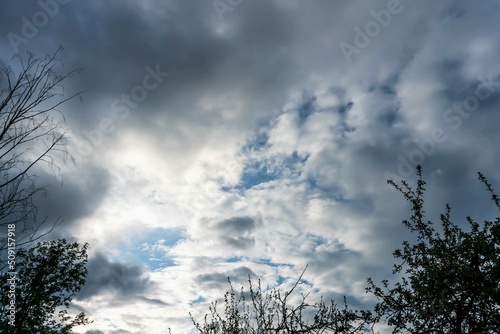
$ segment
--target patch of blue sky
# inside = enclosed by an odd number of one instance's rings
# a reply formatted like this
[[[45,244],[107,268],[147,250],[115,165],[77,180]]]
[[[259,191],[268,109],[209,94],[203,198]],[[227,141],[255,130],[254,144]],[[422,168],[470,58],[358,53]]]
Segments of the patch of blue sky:
[[[234,256],[236,257],[232,257],[227,259],[226,258],[224,262],[229,263],[234,263],[241,262],[243,259],[243,257],[239,256]]]
[[[304,164],[308,159],[310,155],[300,156],[298,154],[295,150],[291,155],[285,158],[285,163],[286,163],[291,166],[300,164]]]
[[[312,288],[313,287],[313,283],[303,278],[300,281],[301,284],[307,285],[307,286]]]
[[[154,252],[140,251],[136,253],[137,259],[141,261],[148,269],[152,271],[162,269],[168,267],[172,267],[178,265],[174,258],[170,257],[163,252]]]
[[[287,282],[296,283],[298,278],[299,277],[286,277],[279,275],[276,283],[278,287],[283,284]],[[313,287],[313,283],[303,278],[301,278],[299,282],[299,284],[303,284],[308,286],[309,287]]]
[[[255,151],[259,151],[263,149],[267,146],[269,138],[269,135],[267,130],[263,128],[251,139],[248,142],[242,149],[242,153],[244,154]]]
[[[175,258],[169,257],[168,254],[168,249],[173,246],[178,242],[186,238],[186,232],[182,229],[173,229],[155,228],[141,234],[134,235],[128,244],[129,246],[125,246],[119,247],[118,252],[119,255],[113,257],[114,261],[133,263],[133,262],[142,264],[153,270],[174,266],[176,265]]]
[[[190,307],[191,306],[202,303],[206,302],[206,299],[201,296],[199,296],[199,297],[189,302]]]
[[[314,242],[314,247],[312,248],[316,248],[317,247],[328,243],[328,239],[324,237],[316,235],[317,234],[308,233],[307,232],[306,237]]]
[[[262,258],[260,259],[256,259],[254,262],[258,264],[263,264],[274,268],[281,267],[293,267],[291,264],[287,263],[282,263],[274,262],[269,259],[266,259]]]
[[[234,187],[237,190],[246,190],[260,184],[283,178],[291,178],[301,176],[301,168],[310,156],[300,156],[294,151],[292,155],[284,157],[278,157],[271,159],[267,159],[252,162],[244,167],[238,186]],[[228,191],[232,188],[226,187],[221,189],[224,191]]]
[[[240,184],[239,188],[245,189],[249,189],[259,184],[269,182],[278,178],[280,173],[276,171],[271,170],[266,162],[255,162],[250,165],[245,166],[242,173],[240,180]]]
[[[161,244],[165,246],[171,246],[175,245],[179,241],[187,238],[186,231],[180,228],[174,229],[156,228],[150,230],[146,233],[136,237],[133,241],[135,243],[141,243],[141,241],[146,242],[152,242],[152,243],[161,241]]]
[[[283,284],[286,280],[286,278],[280,275],[279,274],[277,281],[277,285],[279,285]]]

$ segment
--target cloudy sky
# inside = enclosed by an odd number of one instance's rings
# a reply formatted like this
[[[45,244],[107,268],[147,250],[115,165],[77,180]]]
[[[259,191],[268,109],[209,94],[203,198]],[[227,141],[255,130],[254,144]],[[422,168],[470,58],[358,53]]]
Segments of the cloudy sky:
[[[415,180],[414,166],[422,162],[428,186],[426,198],[428,217],[435,220],[449,202],[456,222],[463,225],[467,214],[480,220],[496,213],[475,173],[482,171],[500,189],[499,159],[500,87],[500,1],[451,1],[215,0],[27,1],[4,0],[0,2],[0,58],[8,64],[14,53],[52,54],[61,46],[62,73],[79,67],[84,71],[66,84],[67,91],[86,93],[62,107],[72,139],[68,148],[76,162],[63,165],[63,183],[52,171],[38,170],[41,182],[50,185],[48,196],[39,200],[41,213],[55,219],[61,215],[65,222],[52,236],[90,243],[89,278],[74,304],[92,317],[93,324],[77,329],[78,334],[163,333],[169,326],[177,333],[187,333],[192,327],[188,312],[199,318],[208,310],[208,302],[224,296],[228,275],[237,287],[245,284],[249,274],[269,286],[289,287],[308,264],[304,277],[316,295],[338,298],[345,294],[352,305],[370,305],[372,299],[364,293],[367,277],[390,278],[393,250],[411,236],[400,223],[410,215],[408,203],[385,183],[387,178]]]

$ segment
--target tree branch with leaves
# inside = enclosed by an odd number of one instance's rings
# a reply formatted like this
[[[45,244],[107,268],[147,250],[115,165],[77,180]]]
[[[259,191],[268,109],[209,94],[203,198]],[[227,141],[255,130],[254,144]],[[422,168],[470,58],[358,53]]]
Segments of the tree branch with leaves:
[[[6,273],[0,275],[2,291],[0,298],[2,311],[0,315],[0,326],[1,332],[16,334],[33,333],[47,333],[70,334],[75,326],[88,324],[89,320],[82,311],[75,315],[68,314],[68,309],[73,298],[85,282],[87,271],[86,265],[88,260],[87,252],[88,244],[69,243],[64,239],[41,242],[32,247],[20,249],[17,254],[15,289],[15,298],[9,297],[10,286],[9,279],[13,274]],[[14,320],[8,318],[9,304],[15,299],[16,314]]]
[[[206,315],[203,324],[197,323],[191,315],[194,326],[200,334],[255,334],[259,333],[282,334],[314,333],[349,334],[372,332],[375,321],[370,311],[363,310],[359,311],[350,309],[344,297],[344,307],[339,307],[333,300],[328,304],[322,300],[312,304],[307,301],[308,294],[302,295],[300,303],[294,305],[289,302],[289,298],[295,291],[298,285],[303,283],[302,279],[304,271],[289,290],[283,292],[278,289],[263,291],[260,280],[255,289],[249,276],[249,291],[242,289],[238,294],[234,289],[229,279],[230,290],[225,293],[224,300],[225,306],[223,314],[219,313],[216,301],[209,306],[210,316]]]
[[[440,333],[445,334],[500,333],[500,217],[480,224],[470,217],[465,218],[471,230],[467,232],[452,222],[450,205],[446,205],[445,213],[441,214],[439,231],[435,228],[433,223],[426,219],[424,204],[425,182],[422,178],[422,168],[417,166],[418,181],[415,190],[404,179],[400,185],[389,179],[388,183],[402,193],[406,200],[412,204],[412,214],[410,219],[403,221],[404,225],[417,235],[417,241],[413,244],[404,240],[402,249],[398,249],[392,254],[402,262],[394,265],[393,274],[401,275],[401,279],[391,286],[388,280],[382,281],[382,286],[378,286],[370,278],[367,291],[373,293],[379,300],[374,311],[393,328],[393,333]],[[482,173],[478,173],[479,179],[491,194],[496,208],[500,211],[500,202],[492,187]]]

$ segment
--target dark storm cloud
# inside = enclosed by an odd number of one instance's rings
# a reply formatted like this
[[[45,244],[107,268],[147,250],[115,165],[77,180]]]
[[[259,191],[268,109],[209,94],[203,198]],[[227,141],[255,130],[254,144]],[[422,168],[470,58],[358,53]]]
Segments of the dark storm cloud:
[[[486,76],[481,76],[474,78],[470,78],[465,75],[466,70],[465,58],[457,58],[443,60],[435,66],[436,71],[444,86],[440,94],[443,98],[447,100],[449,106],[453,108],[453,104],[466,102],[473,103],[467,100],[467,96],[475,96],[480,102],[480,110],[487,111],[492,106],[496,106],[500,100],[500,77]],[[441,112],[444,113],[446,109]]]
[[[188,15],[194,15],[205,7],[194,1],[190,7],[172,5],[165,8],[166,3],[156,4],[149,11],[136,2],[82,2],[72,1],[60,8],[57,14],[29,42],[20,46],[20,52],[31,50],[51,54],[55,49],[45,45],[47,40],[55,42],[55,48],[61,44],[67,51],[64,58],[65,65],[70,68],[81,68],[86,71],[78,78],[81,89],[88,91],[83,97],[92,104],[107,96],[116,97],[127,92],[143,78],[145,67],[159,64],[163,67],[176,68],[181,72],[190,68],[194,70],[196,78],[187,79],[186,85],[201,81],[204,64],[211,64],[221,58],[221,48],[206,40],[212,39],[206,34],[211,30],[206,27],[206,22],[201,15],[199,20],[191,20],[190,29],[184,25],[185,20],[172,19]],[[30,17],[41,8],[34,0],[30,5],[16,6],[11,4],[8,23],[5,23],[6,29],[13,29],[21,33],[24,17]],[[94,121],[110,110],[97,110],[88,106],[77,113],[68,115],[74,120],[86,127],[92,126]],[[212,47],[208,47],[205,43],[210,43]],[[165,94],[172,94],[169,89]],[[4,45],[3,51],[9,46]]]
[[[99,294],[107,292],[111,292],[115,296],[114,301],[119,304],[126,300],[134,300],[138,299],[153,304],[166,305],[158,299],[148,299],[142,295],[155,286],[149,279],[143,268],[135,265],[110,261],[103,253],[97,253],[90,258],[87,266],[88,270],[88,275],[87,280],[78,295],[78,299],[86,299]]]
[[[67,51],[64,61],[67,68],[83,68],[84,72],[79,78],[79,86],[88,92],[83,96],[87,102],[78,113],[72,111],[69,117],[74,121],[73,126],[92,127],[107,110],[90,106],[107,96],[113,98],[128,92],[143,79],[145,67],[160,64],[162,69],[172,72],[171,82],[162,85],[152,98],[148,98],[141,106],[149,110],[149,114],[131,115],[135,122],[149,124],[152,114],[160,112],[154,117],[164,117],[167,112],[171,121],[192,114],[197,101],[186,97],[211,92],[218,94],[238,87],[247,89],[247,93],[259,97],[257,104],[276,97],[276,92],[271,93],[289,78],[293,64],[289,52],[284,50],[293,40],[294,21],[269,2],[262,2],[260,6],[250,3],[245,4],[244,10],[255,15],[243,15],[243,7],[233,14],[233,19],[221,24],[210,2],[188,1],[177,3],[154,2],[147,5],[134,2],[72,2],[60,7],[59,11],[37,35],[21,48],[44,50],[46,54],[54,51],[43,46],[47,39],[65,47]],[[25,15],[29,16],[40,9],[34,1],[30,6],[11,6],[9,27],[22,26],[21,18]],[[228,32],[221,37],[214,33],[214,25],[223,25]],[[158,107],[164,101],[168,101],[172,108]],[[263,57],[269,60],[264,63],[260,62]]]
[[[65,222],[64,225],[68,226],[74,223],[79,219],[89,216],[100,206],[101,202],[108,192],[111,182],[111,176],[107,170],[90,164],[83,164],[78,176],[69,174],[63,176],[62,180],[57,180],[54,174],[38,174],[34,172],[41,179],[37,181],[41,185],[47,185],[47,189],[46,196],[39,196],[36,203],[39,210],[39,217],[49,217],[49,219],[54,220],[60,217]]]

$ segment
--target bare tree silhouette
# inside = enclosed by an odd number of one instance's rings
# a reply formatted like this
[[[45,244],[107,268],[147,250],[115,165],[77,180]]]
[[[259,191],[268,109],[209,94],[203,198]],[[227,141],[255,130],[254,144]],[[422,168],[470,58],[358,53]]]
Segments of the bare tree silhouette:
[[[34,166],[44,165],[60,173],[60,169],[57,163],[61,157],[64,163],[71,156],[66,149],[67,141],[67,131],[64,127],[65,118],[57,108],[82,93],[81,92],[64,97],[64,83],[80,70],[75,70],[63,75],[58,74],[56,69],[63,64],[58,58],[60,48],[52,55],[40,58],[30,53],[24,58],[15,54],[11,67],[0,61],[0,228],[0,255],[6,250],[7,239],[5,234],[8,226],[16,225],[16,242],[18,247],[31,243],[54,229],[63,220],[59,218],[42,232],[41,227],[47,222],[47,218],[39,219],[34,201],[35,194],[46,192],[45,186],[39,186],[33,173]]]

